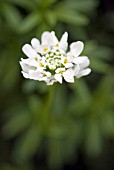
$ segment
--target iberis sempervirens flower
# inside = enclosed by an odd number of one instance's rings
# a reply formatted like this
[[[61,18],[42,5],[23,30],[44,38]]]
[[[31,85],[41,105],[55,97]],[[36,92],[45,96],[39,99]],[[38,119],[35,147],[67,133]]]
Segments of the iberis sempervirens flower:
[[[74,77],[79,78],[83,76],[87,75],[91,72],[91,68],[86,68],[89,66],[90,62],[87,56],[79,56],[82,51],[84,47],[84,46],[83,42],[79,41],[71,43],[69,52],[67,52],[68,44],[67,40],[68,36],[68,32],[65,32],[59,42],[55,34],[55,32],[51,31],[53,32],[44,32],[41,37],[41,44],[38,39],[34,38],[32,39],[31,44],[32,45],[26,44],[22,47],[23,52],[27,55],[28,59],[21,59],[20,64],[22,68],[22,73],[25,78],[27,78],[40,81],[44,81],[48,84],[46,85],[51,85],[55,82],[57,82],[62,83],[63,79],[67,82],[72,83],[74,82]]]

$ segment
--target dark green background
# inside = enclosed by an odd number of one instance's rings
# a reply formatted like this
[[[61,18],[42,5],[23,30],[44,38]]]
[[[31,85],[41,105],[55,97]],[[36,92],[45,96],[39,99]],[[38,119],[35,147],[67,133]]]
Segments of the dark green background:
[[[114,170],[114,2],[110,0],[23,0],[0,0],[0,170],[108,170]],[[26,58],[21,49],[24,44],[29,43],[33,37],[40,38],[43,31],[53,31],[57,32],[55,33],[59,39],[66,30],[69,34],[69,44],[74,41],[83,41],[85,45],[83,55],[87,55],[90,59],[92,72],[89,76],[76,80],[74,84],[64,83],[60,86],[57,82],[50,89],[46,84],[41,82],[24,79],[21,74],[21,69],[19,63],[20,58]],[[51,99],[50,93],[54,90],[53,98]]]

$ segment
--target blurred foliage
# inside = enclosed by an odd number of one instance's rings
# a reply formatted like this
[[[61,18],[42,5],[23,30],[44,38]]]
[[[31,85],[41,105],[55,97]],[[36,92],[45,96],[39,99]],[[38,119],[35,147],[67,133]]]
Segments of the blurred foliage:
[[[98,157],[108,145],[105,141],[110,139],[114,142],[114,74],[114,49],[113,51],[114,41],[113,37],[114,33],[114,26],[113,22],[114,16],[114,12],[105,12],[99,11],[98,7],[101,1],[93,0],[24,0],[1,0],[0,3],[0,73],[0,95],[1,127],[1,132],[0,147],[1,151],[0,158],[0,170],[34,170],[38,169],[45,170],[62,169],[65,164],[69,164],[76,161],[76,156],[80,150],[82,154],[88,156],[89,161],[87,161],[86,156],[84,158],[88,163],[89,166],[91,158]],[[81,40],[85,42],[85,48],[82,54],[89,56],[91,63],[92,73],[88,77],[77,80],[72,84],[63,83],[63,85],[56,84],[52,87],[48,87],[43,83],[30,80],[26,80],[21,76],[19,63],[20,57],[25,57],[21,51],[22,45],[30,41],[34,37],[40,37],[42,32],[46,30],[50,31],[54,30],[59,38],[64,31],[69,31],[69,43],[73,41]],[[107,17],[109,23],[107,24]]]

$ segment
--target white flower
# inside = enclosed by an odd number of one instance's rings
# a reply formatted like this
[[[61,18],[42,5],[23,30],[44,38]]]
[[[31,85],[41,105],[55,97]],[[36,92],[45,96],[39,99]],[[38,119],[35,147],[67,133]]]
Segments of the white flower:
[[[33,38],[31,41],[31,45],[27,44],[26,44],[22,47],[22,51],[26,54],[28,58],[26,59],[21,58],[20,64],[22,68],[22,73],[25,78],[27,78],[40,81],[44,81],[48,84],[46,85],[51,85],[56,82],[62,83],[63,79],[67,82],[73,83],[75,77],[78,78],[87,75],[91,72],[91,69],[87,67],[89,66],[90,62],[87,56],[79,56],[83,50],[84,46],[83,42],[80,41],[74,42],[70,45],[70,50],[71,51],[67,52],[68,44],[67,40],[68,38],[68,34],[66,31],[63,35],[59,41],[55,35],[55,31],[49,32],[47,31],[42,34],[41,39],[41,44],[40,42],[37,38]]]

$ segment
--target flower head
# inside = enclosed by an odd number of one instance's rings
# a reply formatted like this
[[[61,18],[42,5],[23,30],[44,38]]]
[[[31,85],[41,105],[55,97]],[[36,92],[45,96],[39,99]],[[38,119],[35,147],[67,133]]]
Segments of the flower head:
[[[22,47],[23,52],[27,55],[28,59],[21,59],[20,64],[22,68],[22,73],[25,78],[27,78],[40,81],[44,81],[48,84],[46,85],[51,85],[55,82],[57,82],[62,83],[63,79],[67,82],[73,83],[74,81],[74,77],[80,78],[81,77],[87,75],[91,72],[91,68],[86,68],[89,66],[90,62],[87,56],[79,56],[82,51],[84,47],[84,43],[80,41],[74,42],[70,45],[70,50],[71,51],[67,52],[68,44],[67,40],[68,36],[68,32],[65,32],[59,42],[56,36],[54,31],[51,32],[44,32],[41,37],[41,44],[38,39],[34,38],[32,39],[31,44],[32,45],[26,44]]]

